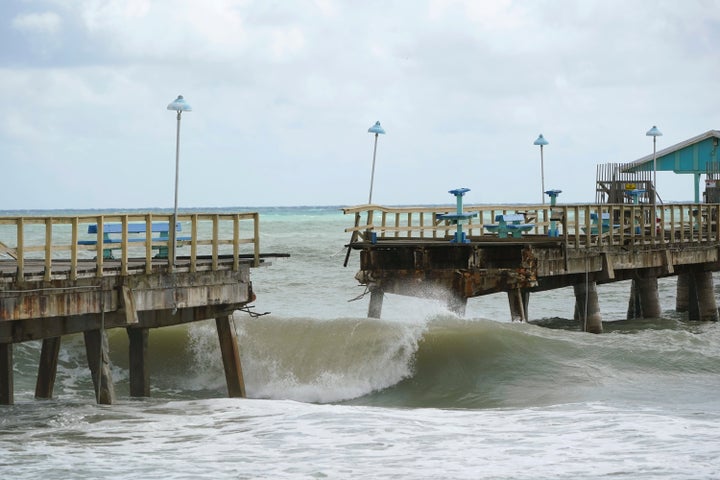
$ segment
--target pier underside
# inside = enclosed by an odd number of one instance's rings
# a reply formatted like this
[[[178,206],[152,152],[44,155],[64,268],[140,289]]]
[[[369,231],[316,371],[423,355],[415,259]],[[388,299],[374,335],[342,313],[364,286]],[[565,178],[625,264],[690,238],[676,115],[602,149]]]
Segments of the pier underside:
[[[112,404],[115,396],[111,375],[106,331],[112,328],[126,328],[129,340],[130,376],[130,396],[150,396],[150,383],[146,361],[149,329],[212,319],[216,321],[229,396],[245,397],[245,391],[236,336],[230,319],[234,311],[243,308],[255,299],[250,280],[250,263],[241,263],[238,269],[192,272],[160,272],[147,275],[88,277],[69,279],[26,281],[0,291],[0,404],[13,404],[13,373],[12,344],[32,340],[43,340],[35,398],[51,398],[57,367],[61,337],[82,332],[84,336],[88,360],[98,403]]]
[[[656,278],[675,275],[681,276],[720,270],[717,244],[686,245],[607,245],[577,249],[569,248],[562,240],[545,237],[535,238],[529,236],[521,239],[480,238],[468,243],[453,243],[446,240],[387,240],[372,242],[357,242],[349,247],[360,251],[360,269],[355,278],[374,293],[375,301],[371,300],[371,312],[380,312],[381,292],[445,300],[452,309],[462,314],[468,298],[500,292],[508,292],[512,319],[527,319],[527,298],[529,293],[565,287],[576,287],[580,285],[594,285],[590,290],[584,287],[576,296],[583,296],[584,303],[596,285],[632,279],[644,299],[645,310],[635,309],[632,314],[656,312],[647,299],[657,295]],[[581,309],[587,316],[588,305]]]

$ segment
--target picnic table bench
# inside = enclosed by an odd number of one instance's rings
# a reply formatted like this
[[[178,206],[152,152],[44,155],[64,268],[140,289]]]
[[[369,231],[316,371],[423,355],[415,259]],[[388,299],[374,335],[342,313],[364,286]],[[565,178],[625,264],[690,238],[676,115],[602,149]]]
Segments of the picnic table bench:
[[[460,225],[467,220],[478,216],[478,212],[470,213],[461,213],[451,213],[437,214],[436,219],[439,221],[446,221],[452,225]],[[455,236],[453,241],[460,243],[468,243],[465,233],[459,228]]]
[[[483,226],[492,233],[497,233],[499,238],[518,238],[522,237],[522,234],[529,231],[536,226],[534,223],[525,223],[525,216],[521,214],[498,214],[495,218],[496,224],[490,224]]]
[[[146,223],[127,223],[128,239],[128,243],[143,242],[148,241],[152,242],[169,240],[169,222],[153,222],[151,225],[150,237],[147,236],[147,227]],[[123,225],[120,223],[107,223],[103,225],[103,258],[108,259],[114,259],[113,250],[118,250],[122,248],[122,229]],[[152,245],[151,248],[159,250],[155,258],[168,258],[168,245]],[[98,224],[89,224],[87,233],[97,235],[98,231]],[[97,239],[91,240],[79,240],[78,245],[97,245]],[[178,236],[175,241],[190,241],[192,237],[186,236],[182,237]],[[182,228],[179,222],[176,225],[176,232],[180,232]],[[153,237],[154,232],[159,234]],[[104,246],[110,244],[110,246]]]
[[[599,218],[598,214],[593,212],[594,213],[590,213],[591,224],[590,231],[591,235],[596,235],[599,233],[603,234],[620,228],[622,226],[619,224],[610,224],[610,212],[602,212]],[[587,227],[582,227],[583,232],[587,233]]]

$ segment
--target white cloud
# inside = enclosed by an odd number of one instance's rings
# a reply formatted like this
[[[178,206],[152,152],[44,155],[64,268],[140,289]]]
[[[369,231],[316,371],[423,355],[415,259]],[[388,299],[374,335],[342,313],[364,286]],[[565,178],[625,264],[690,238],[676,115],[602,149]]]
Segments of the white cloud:
[[[50,34],[54,34],[58,32],[62,25],[62,20],[60,16],[53,12],[45,12],[41,13],[29,13],[16,16],[12,21],[13,28],[21,31],[33,33]]]
[[[563,189],[562,201],[592,201],[596,164],[634,160],[648,153],[646,130],[656,123],[663,131],[666,146],[718,126],[719,99],[712,95],[720,70],[714,49],[720,40],[720,15],[701,1],[655,3],[653,8],[615,0],[576,2],[445,1],[387,2],[180,0],[36,0],[35,5],[55,9],[58,24],[52,55],[42,54],[48,25],[36,20],[12,26],[12,45],[0,67],[0,90],[6,92],[0,142],[10,152],[3,158],[21,177],[23,165],[48,162],[47,170],[72,175],[75,181],[92,183],[101,169],[108,170],[119,184],[153,178],[138,194],[117,200],[120,207],[166,205],[174,183],[163,178],[173,165],[174,121],[164,107],[178,94],[184,94],[195,110],[183,118],[182,205],[347,204],[366,200],[372,143],[366,129],[379,119],[388,132],[379,143],[374,200],[396,204],[449,202],[448,189],[463,185],[473,189],[469,202],[539,201],[539,155],[532,142],[541,131],[550,141],[545,158],[546,186]],[[103,206],[103,199],[57,185],[44,189],[71,206]],[[54,196],[27,198],[0,191],[0,202],[5,208],[55,205]],[[663,194],[663,198],[684,198],[682,181],[678,195]],[[14,18],[32,18],[28,11]]]

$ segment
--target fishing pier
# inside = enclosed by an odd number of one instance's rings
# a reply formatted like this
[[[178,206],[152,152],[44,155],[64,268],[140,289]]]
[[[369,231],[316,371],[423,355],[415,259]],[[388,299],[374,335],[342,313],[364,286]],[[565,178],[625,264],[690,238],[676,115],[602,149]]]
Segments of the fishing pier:
[[[129,338],[130,378],[130,396],[137,397],[150,396],[150,381],[146,362],[150,329],[215,318],[229,396],[245,397],[245,389],[236,336],[231,317],[234,311],[244,309],[255,299],[250,278],[250,268],[266,265],[267,257],[288,256],[284,254],[261,254],[259,243],[259,215],[255,213],[198,213],[177,215],[132,213],[128,214],[41,217],[27,216],[0,217],[0,404],[13,404],[13,343],[42,340],[35,397],[52,398],[62,336],[80,333],[84,335],[88,363],[98,403],[111,404],[115,396],[111,375],[106,330],[125,327]]]
[[[462,206],[461,199],[467,189],[449,191],[458,198],[458,206],[400,208],[366,205],[345,208],[343,213],[354,216],[354,225],[345,231],[351,234],[345,266],[353,249],[360,252],[360,266],[355,278],[370,292],[368,317],[380,318],[384,293],[445,300],[451,310],[463,315],[468,298],[507,291],[511,320],[527,321],[530,294],[565,287],[574,287],[575,316],[584,331],[602,333],[602,319],[597,299],[598,285],[631,279],[628,295],[628,318],[652,318],[660,316],[657,281],[659,277],[676,276],[678,280],[676,306],[677,311],[687,311],[691,320],[718,320],[718,312],[713,290],[712,272],[720,270],[719,252],[720,246],[720,203],[664,204],[638,202],[639,190],[628,192],[632,199],[629,203],[556,204],[558,191],[547,192],[552,198],[551,205]]]

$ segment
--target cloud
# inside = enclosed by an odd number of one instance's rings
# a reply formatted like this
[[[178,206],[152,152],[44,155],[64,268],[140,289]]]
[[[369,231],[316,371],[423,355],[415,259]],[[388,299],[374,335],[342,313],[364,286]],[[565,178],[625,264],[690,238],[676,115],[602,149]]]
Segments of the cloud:
[[[6,208],[50,205],[139,207],[165,205],[172,199],[175,122],[164,106],[183,93],[194,111],[183,116],[180,205],[351,204],[366,200],[373,144],[367,128],[379,119],[388,132],[379,142],[373,199],[384,204],[450,203],[449,188],[472,187],[468,202],[540,202],[539,154],[532,141],[542,132],[551,142],[545,151],[546,186],[563,190],[562,201],[593,201],[596,164],[634,160],[647,154],[650,145],[643,133],[655,123],[664,131],[664,147],[716,127],[720,101],[712,95],[720,70],[714,48],[720,41],[720,9],[705,1],[656,1],[652,7],[620,0],[539,2],[490,1],[344,2],[325,0],[278,2],[243,0],[37,0],[0,4],[0,13],[14,20],[0,32],[0,91],[6,92],[0,135],[7,178],[26,178],[26,166],[69,179],[39,187],[43,194],[31,197],[0,191],[0,204]],[[96,183],[98,176],[136,187],[138,193],[109,198],[74,185]],[[663,198],[687,198],[693,192],[680,180],[675,194],[663,194]],[[661,186],[675,189],[673,176]]]
[[[42,13],[30,13],[18,15],[12,21],[12,27],[23,32],[46,34],[56,34],[62,28],[62,20],[60,16],[53,12],[46,12]]]

